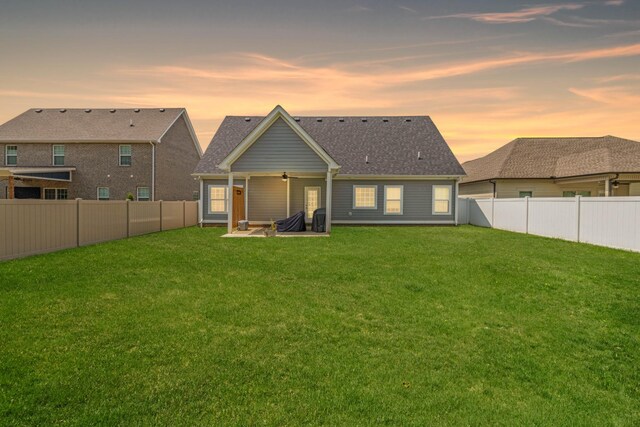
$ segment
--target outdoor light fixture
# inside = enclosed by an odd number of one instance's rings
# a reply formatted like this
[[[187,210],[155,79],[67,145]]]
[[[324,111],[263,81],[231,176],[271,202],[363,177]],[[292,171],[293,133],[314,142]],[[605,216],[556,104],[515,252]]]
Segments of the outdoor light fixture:
[[[619,188],[619,181],[615,180],[617,181],[613,181],[612,183],[612,187],[615,189]]]
[[[285,171],[282,175],[282,181],[285,182],[288,180],[288,176],[286,172]]]

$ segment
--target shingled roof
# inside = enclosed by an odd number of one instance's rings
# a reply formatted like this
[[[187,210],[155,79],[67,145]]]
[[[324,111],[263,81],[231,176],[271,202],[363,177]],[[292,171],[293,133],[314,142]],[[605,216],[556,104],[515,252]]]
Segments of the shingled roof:
[[[142,142],[157,141],[167,130],[178,117],[185,112],[184,108],[144,108],[140,109],[30,109],[0,126],[0,142]]]
[[[518,138],[484,157],[463,163],[467,175],[461,182],[475,182],[493,179],[534,178],[558,178],[607,173],[640,172],[640,142],[611,136],[602,137],[540,138]]]
[[[426,116],[381,117],[364,116],[350,117],[325,116],[301,117],[295,116],[295,120],[313,139],[320,146],[341,166],[339,173],[349,175],[409,175],[456,176],[463,175],[464,171],[430,117]],[[227,116],[218,129],[196,169],[195,174],[226,174],[216,166],[265,118],[263,116]],[[421,158],[417,159],[420,151]]]

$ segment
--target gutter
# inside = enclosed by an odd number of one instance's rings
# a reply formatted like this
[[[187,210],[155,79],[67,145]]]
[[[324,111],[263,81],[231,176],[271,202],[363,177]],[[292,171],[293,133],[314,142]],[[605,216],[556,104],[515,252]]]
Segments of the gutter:
[[[493,186],[493,191],[492,189],[493,197],[494,198],[496,198],[496,180],[489,180],[489,181]]]

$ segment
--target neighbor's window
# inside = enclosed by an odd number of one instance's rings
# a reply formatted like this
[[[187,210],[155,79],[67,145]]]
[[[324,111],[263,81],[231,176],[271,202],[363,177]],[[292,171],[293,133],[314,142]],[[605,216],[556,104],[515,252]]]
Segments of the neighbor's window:
[[[522,198],[527,197],[531,197],[533,196],[533,192],[531,191],[520,191],[519,193],[519,197]]]
[[[67,200],[68,196],[68,190],[63,188],[58,189],[52,188],[45,188],[44,191],[44,198],[48,200]]]
[[[444,215],[451,213],[451,207],[452,187],[449,185],[433,185],[433,214]]]
[[[192,198],[194,200],[199,200],[200,198],[200,192],[198,191],[193,191]]]
[[[63,166],[65,158],[64,145],[53,145],[53,165],[56,166]]]
[[[5,148],[5,162],[7,166],[17,165],[18,146],[14,145],[7,145]]]
[[[591,195],[591,191],[563,191],[563,197],[574,197],[577,195],[579,195],[583,197],[590,197]]]
[[[109,188],[107,187],[98,187],[97,194],[98,201],[99,200],[109,200],[110,197],[109,192]]]
[[[149,201],[150,199],[150,192],[149,187],[137,187],[137,200],[140,201]]]
[[[131,145],[120,145],[119,148],[119,165],[122,166],[131,166],[132,160],[132,152]]]
[[[384,188],[384,215],[403,215],[403,185],[386,185]]]
[[[377,209],[377,185],[353,185],[353,209]]]
[[[209,213],[227,213],[228,191],[228,186],[224,185],[209,185],[209,195],[210,199],[209,204]]]

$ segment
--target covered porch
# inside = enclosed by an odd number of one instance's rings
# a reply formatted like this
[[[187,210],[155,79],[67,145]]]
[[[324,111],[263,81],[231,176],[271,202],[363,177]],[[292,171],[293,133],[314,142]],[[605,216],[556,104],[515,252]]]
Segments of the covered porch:
[[[4,197],[8,199],[68,199],[68,183],[72,183],[72,173],[77,169],[74,167],[4,167],[0,169],[0,180],[5,182],[6,187]]]

